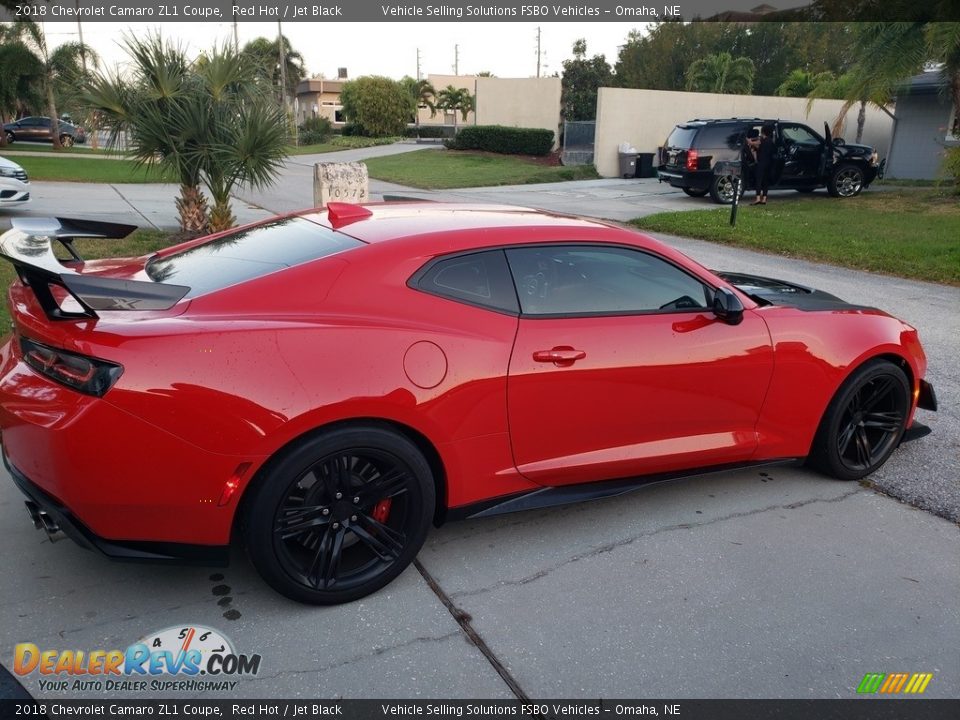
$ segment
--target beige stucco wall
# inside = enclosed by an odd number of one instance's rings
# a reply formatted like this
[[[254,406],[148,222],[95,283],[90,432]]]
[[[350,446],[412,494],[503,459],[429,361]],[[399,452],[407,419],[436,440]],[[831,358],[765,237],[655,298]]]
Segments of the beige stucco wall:
[[[450,85],[469,90],[476,100],[476,110],[468,115],[466,122],[459,112],[456,119],[457,125],[500,125],[529,128],[545,128],[553,130],[557,138],[560,119],[561,82],[559,78],[507,78],[441,75],[430,74],[427,78],[438,92]],[[421,125],[444,124],[444,113],[439,111],[432,118],[429,109],[421,108],[419,112]]]
[[[815,100],[808,115],[806,98],[735,95],[613,88],[601,88],[598,97],[594,160],[597,171],[603,177],[618,177],[618,147],[621,142],[629,142],[641,152],[656,152],[676,124],[696,118],[759,117],[798,121],[822,134],[824,121],[832,125],[843,104],[841,100]],[[882,158],[888,153],[892,131],[892,119],[879,109],[868,107],[862,143],[877,147]],[[841,136],[852,143],[855,138],[858,107],[854,107],[847,114]]]
[[[528,78],[514,79],[479,77],[477,81],[477,125],[500,125],[529,128],[544,128],[553,130],[557,139],[560,119],[561,78]]]

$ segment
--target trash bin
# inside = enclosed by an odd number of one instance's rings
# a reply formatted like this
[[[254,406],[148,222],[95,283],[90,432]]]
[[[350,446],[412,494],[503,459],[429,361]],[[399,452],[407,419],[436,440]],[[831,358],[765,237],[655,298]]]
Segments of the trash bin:
[[[631,178],[636,177],[637,165],[637,160],[638,154],[635,152],[621,152],[619,154],[619,167],[621,178]]]
[[[650,178],[655,177],[654,159],[655,153],[639,153],[637,158],[636,169],[636,177],[641,178]]]

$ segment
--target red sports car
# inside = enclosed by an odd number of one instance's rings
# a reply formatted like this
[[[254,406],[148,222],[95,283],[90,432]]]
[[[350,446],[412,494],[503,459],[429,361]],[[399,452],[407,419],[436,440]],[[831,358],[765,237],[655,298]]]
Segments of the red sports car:
[[[831,295],[780,280],[713,272],[651,238],[612,224],[515,208],[406,202],[363,206],[335,204],[177,245],[145,258],[83,261],[72,247],[75,237],[124,237],[131,226],[65,219],[18,219],[0,241],[0,252],[19,272],[8,294],[15,334],[0,350],[0,419],[4,460],[37,526],[122,559],[223,561],[232,538],[242,539],[255,566],[274,589],[296,600],[318,604],[351,601],[381,588],[412,562],[432,523],[620,494],[652,481],[735,466],[805,459],[827,475],[852,481],[881,467],[902,440],[927,431],[914,420],[915,409],[937,407],[916,329],[880,310],[848,304]]]

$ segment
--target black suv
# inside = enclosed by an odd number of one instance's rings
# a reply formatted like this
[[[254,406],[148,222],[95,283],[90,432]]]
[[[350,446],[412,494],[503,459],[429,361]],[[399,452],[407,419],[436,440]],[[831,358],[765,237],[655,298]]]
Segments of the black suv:
[[[53,142],[52,120],[48,117],[29,116],[4,124],[3,128],[8,143],[12,143],[17,140]],[[69,147],[76,143],[85,143],[85,129],[63,120],[58,120],[58,133],[63,146]]]
[[[741,148],[748,132],[768,125],[772,127],[775,151],[769,188],[794,189],[800,192],[810,192],[824,185],[834,197],[853,197],[877,178],[882,178],[885,161],[879,162],[878,154],[872,147],[845,143],[842,138],[831,138],[829,127],[824,123],[824,137],[798,122],[753,118],[723,119],[693,120],[675,127],[662,148],[658,170],[659,180],[681,189],[690,196],[703,198],[708,192],[716,203],[729,203],[733,201],[734,185],[732,175],[714,174],[714,164],[719,161],[739,161]],[[745,185],[751,185],[751,178],[745,177]]]

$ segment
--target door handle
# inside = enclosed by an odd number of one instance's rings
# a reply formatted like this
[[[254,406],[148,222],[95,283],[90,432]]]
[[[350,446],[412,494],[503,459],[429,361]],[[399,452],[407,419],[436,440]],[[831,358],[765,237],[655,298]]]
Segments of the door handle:
[[[570,347],[556,347],[550,350],[535,351],[533,354],[533,360],[537,362],[551,362],[557,364],[558,366],[569,365],[586,357],[586,352],[581,350],[577,350]]]

